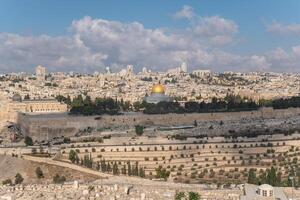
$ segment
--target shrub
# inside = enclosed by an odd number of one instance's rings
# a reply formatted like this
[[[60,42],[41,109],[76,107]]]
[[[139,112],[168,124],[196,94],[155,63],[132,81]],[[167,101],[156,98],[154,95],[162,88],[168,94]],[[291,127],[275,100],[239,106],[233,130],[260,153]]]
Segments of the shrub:
[[[144,132],[144,127],[139,125],[136,125],[135,128],[136,135],[141,136]]]
[[[175,195],[175,200],[181,200],[185,197],[185,193],[183,192],[177,192]]]
[[[191,200],[200,200],[200,195],[198,193],[194,192],[189,192],[189,196],[188,199]]]
[[[56,184],[60,183],[64,183],[66,180],[67,179],[63,176],[59,176],[57,173],[53,178],[53,182]]]
[[[40,167],[37,167],[35,171],[36,175],[38,179],[43,178],[44,178],[44,176],[43,172]]]
[[[168,176],[169,178],[170,172],[160,166],[161,167],[156,168],[156,178],[164,178],[162,179],[167,180]]]
[[[72,163],[76,163],[74,162],[79,160],[77,153],[73,150],[70,150],[69,155],[69,159]]]
[[[63,142],[69,144],[71,142],[70,138],[66,137],[63,139]]]
[[[36,148],[32,148],[31,151],[32,154],[36,154],[37,153],[37,149]]]
[[[3,183],[1,184],[6,185],[10,185],[11,187],[12,183],[12,180],[11,179],[7,179],[1,182]]]
[[[31,137],[27,136],[25,136],[25,138],[24,142],[26,146],[32,146],[33,145],[33,141]]]
[[[17,184],[21,184],[22,183],[24,179],[21,174],[17,173],[15,177],[15,182],[16,186]]]

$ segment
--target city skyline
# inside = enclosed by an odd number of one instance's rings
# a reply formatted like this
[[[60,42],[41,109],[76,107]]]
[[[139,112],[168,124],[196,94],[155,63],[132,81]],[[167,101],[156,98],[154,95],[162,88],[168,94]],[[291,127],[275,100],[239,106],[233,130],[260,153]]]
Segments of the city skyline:
[[[299,72],[300,54],[300,47],[297,40],[300,34],[300,21],[298,9],[300,4],[296,1],[278,2],[269,1],[259,2],[243,2],[234,0],[229,2],[205,1],[176,1],[172,4],[165,2],[140,3],[136,1],[123,2],[121,6],[114,6],[115,2],[101,1],[103,2],[89,1],[84,3],[78,2],[55,3],[50,1],[39,2],[35,1],[20,2],[16,1],[3,1],[1,6],[0,35],[0,73],[17,72],[32,72],[37,65],[44,65],[50,72],[59,71],[71,71],[89,73],[96,71],[105,71],[105,67],[109,66],[114,72],[124,68],[129,64],[134,65],[136,71],[141,71],[144,66],[157,72],[180,66],[182,62],[186,62],[190,70],[201,69],[207,69],[218,72],[227,71],[238,71]]]
[[[0,4],[0,170],[0,199],[13,200],[79,199],[102,200],[202,200],[207,199],[230,200],[300,200],[300,42],[300,0],[277,1],[205,0],[142,1],[138,0],[119,1],[115,0],[56,1],[50,0],[2,0]]]

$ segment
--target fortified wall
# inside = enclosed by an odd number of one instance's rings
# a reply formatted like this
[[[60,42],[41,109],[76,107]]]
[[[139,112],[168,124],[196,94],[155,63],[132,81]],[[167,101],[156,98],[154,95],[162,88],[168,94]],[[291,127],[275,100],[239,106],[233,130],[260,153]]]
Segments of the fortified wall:
[[[121,115],[117,115],[111,116],[107,115],[99,116],[76,116],[64,114],[45,114],[41,115],[25,114],[19,113],[17,121],[21,128],[22,133],[31,137],[35,140],[44,140],[62,136],[68,137],[73,136],[81,130],[87,129],[89,127],[98,130],[103,130],[108,128],[112,128],[120,130],[125,130],[134,127],[135,125],[152,126],[168,126],[191,125],[196,121],[198,122],[211,121],[245,121],[255,119],[276,119],[287,118],[299,115],[300,113],[300,108],[294,108],[273,110],[272,108],[262,108],[256,111],[216,113],[202,113],[180,114],[147,115],[140,113],[132,113]]]

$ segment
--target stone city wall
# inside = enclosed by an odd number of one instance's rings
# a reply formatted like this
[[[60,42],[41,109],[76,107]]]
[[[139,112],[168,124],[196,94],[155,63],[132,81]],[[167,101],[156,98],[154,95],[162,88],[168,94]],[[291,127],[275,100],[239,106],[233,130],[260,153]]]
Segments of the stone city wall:
[[[55,137],[59,137],[63,135],[67,137],[74,136],[79,130],[83,130],[89,127],[91,127],[97,130],[103,130],[107,128],[112,128],[120,130],[125,130],[134,127],[135,125],[154,126],[168,126],[191,125],[196,121],[198,122],[211,121],[239,121],[241,120],[246,121],[252,119],[276,119],[292,117],[300,114],[300,108],[294,108],[278,110],[274,110],[271,108],[263,108],[256,111],[238,112],[214,113],[202,113],[180,114],[149,115],[138,113],[110,116],[106,115],[102,116],[75,116],[64,114],[53,114],[37,115],[19,114],[17,121],[21,128],[23,134],[31,136],[34,140],[41,140],[50,139]]]

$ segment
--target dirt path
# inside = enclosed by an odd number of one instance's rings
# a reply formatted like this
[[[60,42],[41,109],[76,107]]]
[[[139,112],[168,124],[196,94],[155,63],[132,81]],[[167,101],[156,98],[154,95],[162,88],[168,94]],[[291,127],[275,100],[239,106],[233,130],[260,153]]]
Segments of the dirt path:
[[[44,163],[51,165],[53,165],[63,167],[70,169],[75,170],[79,172],[85,173],[96,176],[100,178],[107,178],[113,176],[108,174],[107,174],[93,170],[79,166],[74,164],[63,162],[57,161],[50,158],[32,157],[34,156],[23,155],[23,159],[35,162]]]

